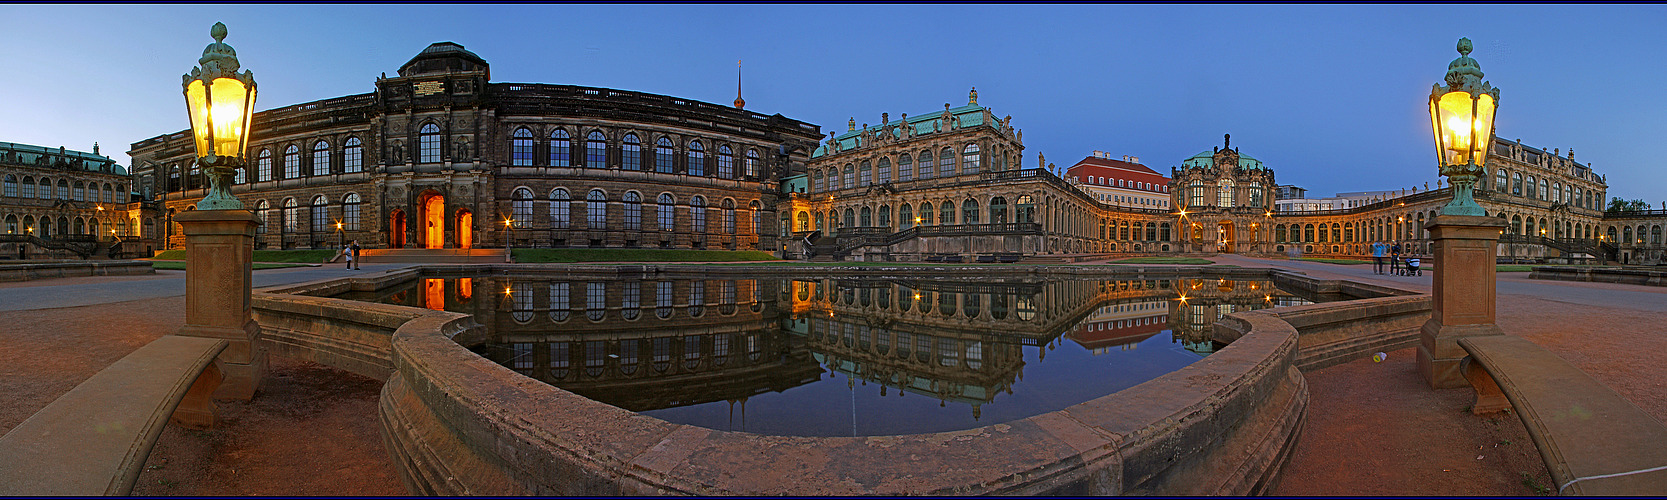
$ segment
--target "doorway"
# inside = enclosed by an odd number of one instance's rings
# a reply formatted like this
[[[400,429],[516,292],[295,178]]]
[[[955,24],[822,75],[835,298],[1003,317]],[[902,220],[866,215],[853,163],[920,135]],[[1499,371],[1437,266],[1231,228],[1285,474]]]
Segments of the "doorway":
[[[389,230],[388,237],[389,247],[394,249],[403,248],[406,237],[406,214],[401,210],[395,209],[390,215]]]
[[[1233,221],[1223,221],[1218,226],[1218,240],[1220,243],[1218,247],[1218,251],[1224,253],[1233,253],[1235,248],[1235,234]]]
[[[445,200],[443,196],[432,190],[423,193],[418,200],[419,212],[418,216],[422,238],[421,244],[423,248],[434,249],[444,248]]]
[[[457,247],[463,249],[468,249],[472,248],[472,213],[466,209],[460,209],[458,212],[456,229],[457,241]]]

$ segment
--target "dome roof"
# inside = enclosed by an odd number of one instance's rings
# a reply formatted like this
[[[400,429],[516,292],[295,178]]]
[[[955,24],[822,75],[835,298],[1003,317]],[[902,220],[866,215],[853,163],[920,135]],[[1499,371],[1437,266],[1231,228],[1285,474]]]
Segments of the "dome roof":
[[[1203,151],[1183,161],[1182,166],[1189,168],[1208,168],[1213,166],[1215,151]],[[1265,167],[1262,162],[1248,155],[1239,153],[1238,167],[1242,169],[1264,169]]]
[[[489,64],[482,58],[457,43],[446,41],[431,44],[398,69],[400,76],[411,76],[419,74],[484,70],[488,70]]]

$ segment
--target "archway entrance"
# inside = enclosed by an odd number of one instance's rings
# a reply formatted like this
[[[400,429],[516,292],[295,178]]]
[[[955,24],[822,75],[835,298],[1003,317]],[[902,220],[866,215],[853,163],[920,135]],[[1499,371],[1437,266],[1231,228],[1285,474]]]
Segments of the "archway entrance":
[[[472,248],[472,214],[469,210],[461,209],[458,212],[456,229],[457,241],[457,248],[466,249]]]
[[[1219,242],[1218,251],[1224,253],[1230,253],[1234,252],[1235,246],[1235,237],[1234,224],[1230,221],[1223,221],[1218,226],[1218,240]]]
[[[388,236],[389,248],[403,248],[406,235],[406,214],[401,210],[395,209],[390,215],[389,229]]]
[[[419,212],[418,216],[422,247],[430,249],[444,248],[445,202],[444,196],[431,190],[423,193],[418,200]]]

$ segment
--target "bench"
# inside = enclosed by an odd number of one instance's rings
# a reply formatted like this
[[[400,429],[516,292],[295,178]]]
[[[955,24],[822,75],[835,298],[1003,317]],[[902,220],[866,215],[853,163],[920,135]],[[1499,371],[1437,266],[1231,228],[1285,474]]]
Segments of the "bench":
[[[206,428],[213,423],[212,394],[223,377],[213,361],[229,344],[227,340],[167,335],[148,344],[108,366],[45,407],[0,438],[0,496],[62,496],[129,495],[166,421],[192,428]]]
[[[979,255],[976,259],[976,263],[996,263],[998,258],[994,255]]]
[[[1477,392],[1477,403],[1472,410],[1479,414],[1513,407],[1536,445],[1561,495],[1660,495],[1667,492],[1667,426],[1587,374],[1538,345],[1517,336],[1495,335],[1460,338],[1458,343],[1469,355],[1460,367]]]

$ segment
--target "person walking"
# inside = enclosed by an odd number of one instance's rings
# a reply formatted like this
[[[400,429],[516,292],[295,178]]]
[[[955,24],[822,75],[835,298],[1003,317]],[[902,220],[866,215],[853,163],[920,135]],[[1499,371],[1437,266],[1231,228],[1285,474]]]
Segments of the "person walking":
[[[1396,243],[1391,246],[1390,251],[1391,256],[1390,261],[1391,266],[1390,271],[1392,274],[1399,275],[1403,275],[1402,268],[1401,255],[1402,249],[1400,244]]]
[[[358,240],[353,240],[348,247],[349,255],[349,262],[350,268],[356,270],[360,269],[360,253],[361,247],[357,241]]]
[[[1380,275],[1384,274],[1385,265],[1386,249],[1385,245],[1381,241],[1377,241],[1372,244],[1371,249],[1375,264],[1374,273]]]

